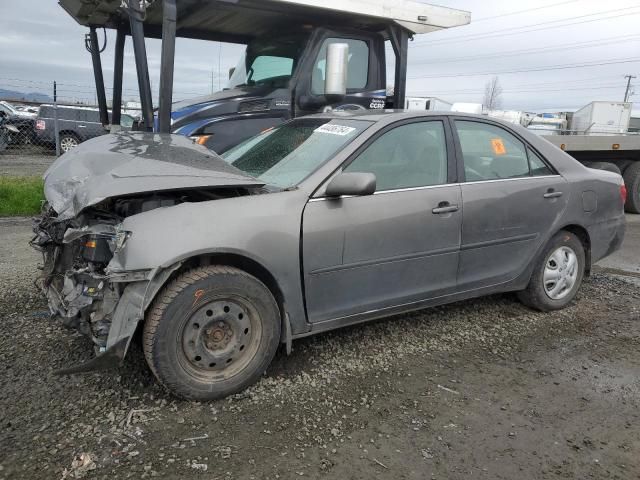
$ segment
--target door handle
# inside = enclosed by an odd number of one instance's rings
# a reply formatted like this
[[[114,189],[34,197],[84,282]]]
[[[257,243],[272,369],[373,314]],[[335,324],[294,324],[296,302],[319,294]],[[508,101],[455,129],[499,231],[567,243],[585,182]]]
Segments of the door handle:
[[[546,199],[549,199],[561,197],[564,194],[561,192],[550,190],[542,196]]]
[[[444,201],[438,204],[438,207],[432,209],[432,213],[435,214],[445,214],[450,213],[457,212],[459,209],[458,205],[453,205],[448,202]]]
[[[86,128],[86,125],[77,125],[79,129],[80,128]]]

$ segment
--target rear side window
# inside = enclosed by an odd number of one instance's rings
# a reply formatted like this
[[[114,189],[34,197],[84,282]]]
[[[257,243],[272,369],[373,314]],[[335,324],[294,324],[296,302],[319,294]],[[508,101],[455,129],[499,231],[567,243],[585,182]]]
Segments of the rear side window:
[[[447,180],[447,155],[444,128],[441,121],[430,121],[407,124],[396,127],[384,133],[371,144],[351,163],[343,171],[348,172],[361,172],[372,173],[376,175],[377,191],[429,186],[444,184]]]
[[[95,123],[100,123],[100,116],[99,111],[89,110],[84,110],[81,117],[85,121]]]
[[[514,178],[529,176],[530,172],[527,150],[524,144],[514,136],[502,128],[493,125],[477,122],[456,120],[455,122],[463,156],[465,176],[467,182],[477,181]]]
[[[529,148],[527,150],[530,166],[531,171],[531,175],[535,176],[539,176],[552,175],[553,173],[551,169],[544,162],[539,155],[538,155]]]
[[[326,66],[327,49],[329,44],[338,43],[346,43],[349,47],[348,61],[347,84],[347,89],[361,89],[367,86],[369,71],[369,48],[367,43],[361,40],[341,38],[328,38],[324,42],[318,55],[312,76],[312,94],[317,95],[324,94]]]
[[[74,121],[78,121],[78,110],[73,109],[69,108],[59,108],[57,109],[58,115],[58,119],[63,120]]]

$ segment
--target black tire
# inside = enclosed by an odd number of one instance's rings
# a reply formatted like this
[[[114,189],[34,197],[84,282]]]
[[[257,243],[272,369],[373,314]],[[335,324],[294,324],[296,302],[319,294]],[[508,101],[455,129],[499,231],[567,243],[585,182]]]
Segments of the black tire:
[[[517,293],[518,297],[522,303],[532,308],[542,311],[558,310],[567,306],[575,297],[581,285],[585,269],[585,252],[581,241],[572,233],[564,230],[559,232],[552,238],[539,257],[535,260],[535,264],[531,279],[526,289]],[[563,297],[554,299],[547,293],[547,286],[553,287],[553,281],[548,282],[546,287],[544,277],[545,271],[552,259],[552,255],[561,249],[569,249],[574,252],[577,260],[575,280],[571,288],[563,291]]]
[[[622,175],[621,170],[616,164],[609,162],[592,162],[587,165],[589,168],[607,171],[615,173]]]
[[[628,166],[625,171],[623,177],[627,191],[627,200],[625,204],[625,211],[631,213],[640,214],[640,161],[636,161]]]
[[[174,394],[182,398],[205,401],[222,398],[240,391],[257,381],[271,363],[279,344],[281,327],[279,307],[269,289],[260,281],[242,270],[225,266],[207,266],[188,271],[169,284],[158,296],[147,313],[143,333],[143,349],[148,365],[161,384]]]
[[[77,135],[70,133],[64,133],[60,135],[59,143],[60,141],[60,152],[65,153],[81,143]]]

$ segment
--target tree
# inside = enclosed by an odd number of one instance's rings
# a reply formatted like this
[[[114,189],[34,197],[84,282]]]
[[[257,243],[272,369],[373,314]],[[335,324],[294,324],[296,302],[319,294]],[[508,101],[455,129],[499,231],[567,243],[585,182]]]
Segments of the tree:
[[[485,87],[485,91],[483,100],[483,104],[486,109],[491,110],[499,109],[501,106],[501,95],[503,91],[497,76],[494,76],[491,80],[486,83]]]

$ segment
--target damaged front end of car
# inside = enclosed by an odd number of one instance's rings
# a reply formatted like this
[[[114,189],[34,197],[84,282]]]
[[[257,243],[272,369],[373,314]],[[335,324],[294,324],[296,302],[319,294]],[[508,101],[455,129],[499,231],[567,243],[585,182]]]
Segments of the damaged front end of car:
[[[77,330],[92,340],[100,362],[70,369],[74,371],[94,370],[108,367],[124,358],[136,325],[143,315],[143,298],[148,285],[150,271],[126,272],[111,272],[108,266],[115,253],[123,248],[130,233],[120,229],[120,218],[113,216],[84,214],[69,220],[57,221],[57,213],[46,204],[41,215],[34,225],[34,235],[30,244],[43,254],[42,274],[39,279],[39,286],[45,294],[52,317],[60,319],[65,326]],[[131,332],[123,327],[128,323],[132,323]]]
[[[125,356],[137,327],[151,301],[170,276],[180,265],[165,266],[153,265],[146,269],[129,270],[124,260],[127,242],[136,232],[123,229],[122,222],[127,218],[161,208],[170,208],[180,204],[204,202],[261,192],[263,184],[231,167],[213,153],[183,137],[130,133],[104,136],[81,145],[59,158],[45,174],[45,206],[34,224],[34,235],[30,244],[43,254],[42,273],[38,282],[47,299],[51,316],[90,338],[95,348],[96,357],[81,365],[71,367],[57,373],[76,373],[118,366]]]

